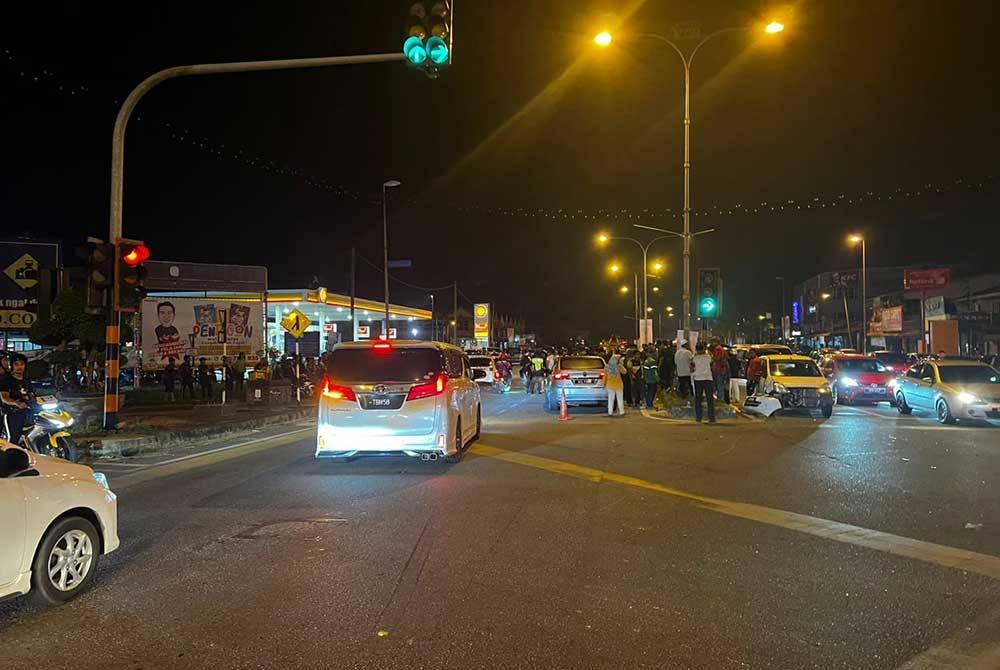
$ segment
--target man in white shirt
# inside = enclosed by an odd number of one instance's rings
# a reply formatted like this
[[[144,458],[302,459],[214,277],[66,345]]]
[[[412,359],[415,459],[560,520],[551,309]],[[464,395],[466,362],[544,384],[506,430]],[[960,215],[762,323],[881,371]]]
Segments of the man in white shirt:
[[[681,398],[687,398],[691,390],[691,365],[693,356],[686,342],[681,342],[677,351],[674,356],[675,360],[676,371],[678,378],[678,393]]]
[[[701,423],[702,417],[702,397],[704,396],[707,406],[709,423],[715,423],[714,400],[713,392],[714,382],[711,368],[712,358],[706,351],[704,343],[698,343],[696,349],[697,353],[693,358],[694,371],[692,375],[694,383],[694,401],[696,421]]]

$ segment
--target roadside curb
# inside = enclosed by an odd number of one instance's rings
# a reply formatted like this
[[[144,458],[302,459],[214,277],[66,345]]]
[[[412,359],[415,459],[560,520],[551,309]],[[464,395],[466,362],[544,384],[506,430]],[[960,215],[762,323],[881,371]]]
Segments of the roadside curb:
[[[303,407],[285,413],[254,417],[250,415],[241,421],[234,421],[180,430],[164,431],[152,434],[143,434],[126,437],[100,437],[91,439],[81,438],[80,444],[88,449],[91,459],[100,459],[131,457],[195,441],[224,439],[238,437],[264,427],[290,423],[315,416],[316,407]]]

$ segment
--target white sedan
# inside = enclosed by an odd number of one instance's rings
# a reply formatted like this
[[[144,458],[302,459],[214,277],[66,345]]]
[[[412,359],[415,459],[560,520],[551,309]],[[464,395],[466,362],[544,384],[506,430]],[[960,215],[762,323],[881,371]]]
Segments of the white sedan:
[[[0,439],[0,508],[3,520],[0,526],[0,600],[32,592],[38,601],[53,604],[62,603],[84,591],[92,582],[101,556],[118,548],[117,523],[117,497],[110,490],[105,476],[85,466],[55,458],[33,454]]]

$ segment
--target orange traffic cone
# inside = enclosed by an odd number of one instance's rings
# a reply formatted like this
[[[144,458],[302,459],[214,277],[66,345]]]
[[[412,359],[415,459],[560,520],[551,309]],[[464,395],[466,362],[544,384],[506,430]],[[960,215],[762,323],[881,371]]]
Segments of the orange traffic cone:
[[[568,407],[566,400],[566,394],[564,388],[561,395],[560,406],[559,421],[568,421],[571,417],[569,416]]]

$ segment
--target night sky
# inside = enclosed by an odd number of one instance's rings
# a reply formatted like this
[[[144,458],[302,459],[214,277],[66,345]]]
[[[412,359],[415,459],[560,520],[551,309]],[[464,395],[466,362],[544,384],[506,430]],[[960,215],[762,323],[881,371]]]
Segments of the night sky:
[[[699,21],[704,32],[758,18],[784,20],[787,32],[770,42],[735,33],[714,39],[694,59],[692,108],[693,200],[695,229],[714,227],[718,232],[697,239],[693,266],[720,266],[726,280],[728,316],[777,309],[778,274],[794,281],[824,270],[858,265],[857,253],[842,242],[848,230],[866,233],[871,264],[964,263],[974,269],[996,269],[1000,119],[996,105],[999,80],[992,2],[900,0],[801,2],[784,6],[719,0],[624,3],[557,0],[457,0],[454,67],[435,82],[401,64],[178,79],[162,85],[142,101],[126,135],[125,236],[145,239],[155,258],[268,265],[274,286],[305,286],[314,275],[333,290],[346,290],[349,246],[376,262],[381,257],[380,187],[387,178],[404,182],[390,197],[390,256],[413,259],[414,268],[395,273],[408,284],[435,287],[458,279],[464,296],[528,318],[529,327],[552,340],[580,327],[599,335],[628,331],[632,303],[603,272],[612,255],[634,269],[636,251],[624,245],[601,253],[592,244],[597,229],[644,237],[630,222],[680,229],[683,72],[677,55],[654,41],[617,40],[610,50],[596,51],[588,39],[609,21],[624,21],[619,30],[668,33],[680,21]],[[49,3],[27,15],[7,14],[0,37],[4,157],[0,193],[4,232],[67,241],[66,258],[88,234],[106,238],[111,130],[118,103],[144,76],[166,66],[203,62],[388,52],[400,49],[408,4],[405,0],[326,1],[292,3]],[[660,287],[679,310],[681,243],[667,240],[653,248],[670,268]],[[359,293],[377,299],[381,294],[379,272],[363,262],[359,266]],[[394,283],[393,298],[426,307],[426,294]],[[628,210],[613,222],[599,212]],[[736,205],[759,206],[756,214],[731,209]]]

